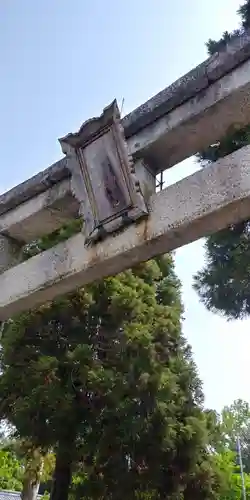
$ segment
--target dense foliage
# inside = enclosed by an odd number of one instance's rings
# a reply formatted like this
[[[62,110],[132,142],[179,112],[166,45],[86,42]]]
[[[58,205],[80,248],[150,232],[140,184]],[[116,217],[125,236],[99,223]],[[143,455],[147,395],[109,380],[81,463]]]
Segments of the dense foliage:
[[[9,451],[2,448],[0,451],[0,490],[3,489],[17,491],[21,491],[22,487],[22,478],[23,474],[22,465],[18,459],[15,453]]]
[[[73,481],[73,489],[78,498],[101,499],[137,498],[146,494],[154,498],[180,498],[183,491],[187,500],[197,492],[197,498],[211,498],[216,484],[206,447],[207,442],[206,421],[202,411],[203,395],[190,350],[181,333],[181,316],[180,285],[175,275],[171,255],[138,266],[134,269],[90,285],[56,301],[12,320],[4,328],[0,357],[2,372],[0,377],[1,417],[9,420],[16,428],[19,435],[32,440],[34,446],[47,450],[52,447],[57,455],[51,498],[62,500],[68,498],[68,488],[75,470],[85,481]],[[68,235],[64,228],[61,233],[28,247],[25,252],[35,253]]]
[[[210,453],[204,462],[194,469],[184,494],[184,498],[213,498],[217,500],[240,500],[242,496],[242,479],[240,474],[239,457],[236,445],[237,437],[241,440],[242,458],[244,469],[244,480],[247,500],[250,500],[250,480],[249,467],[250,445],[249,437],[250,433],[250,408],[247,402],[238,400],[228,407],[224,407],[220,415],[213,411],[206,411],[208,435],[208,442],[210,446]],[[5,443],[0,453],[0,488],[15,489],[20,491],[24,474],[24,466],[28,458],[23,456],[26,447],[21,443],[21,454],[19,444],[15,442]],[[86,490],[89,489],[88,483],[90,479],[88,475],[88,469],[79,458],[74,464],[71,492],[70,499],[74,500],[98,498],[92,494],[86,497]],[[47,490],[51,482],[46,482],[50,477],[53,454],[49,454],[45,462],[45,466],[42,479],[41,493]],[[154,492],[149,490],[145,492],[136,491],[135,498],[143,500],[151,500],[155,498]],[[204,495],[205,488],[210,486],[210,491]],[[211,479],[213,486],[211,490]]]

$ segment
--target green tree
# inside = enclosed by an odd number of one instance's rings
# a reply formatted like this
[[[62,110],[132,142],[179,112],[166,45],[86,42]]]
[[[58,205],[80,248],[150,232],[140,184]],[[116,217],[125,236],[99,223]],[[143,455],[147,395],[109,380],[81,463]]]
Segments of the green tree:
[[[240,472],[237,438],[240,437],[243,466],[244,468],[244,479],[247,499],[250,499],[250,487],[249,458],[250,444],[249,439],[250,423],[249,416],[250,418],[249,404],[241,400],[236,400],[229,406],[225,406],[220,414],[210,410],[206,411],[207,423],[209,434],[209,441],[211,454],[210,456],[213,463],[213,467],[217,472],[219,479],[219,487],[218,496],[219,500],[237,500],[242,498],[242,480]]]
[[[3,438],[1,451],[3,452],[3,456],[9,457],[16,465],[16,470],[7,465],[11,480],[6,488],[20,490],[22,500],[36,500],[39,490],[41,482],[45,482],[51,478],[51,474],[54,466],[54,456],[52,452],[45,453],[44,451],[37,447],[35,448],[32,442],[27,440],[18,439],[12,428],[12,433]],[[12,484],[17,485],[13,488]],[[0,482],[0,489],[1,487],[1,480]]]
[[[205,414],[207,430],[208,434],[208,444],[209,448],[212,452],[215,451],[219,453],[219,452],[224,451],[225,445],[224,439],[222,437],[221,420],[221,416],[216,411],[209,409],[210,410],[206,409],[204,413]]]
[[[22,487],[23,465],[18,459],[15,453],[2,448],[0,448],[0,489],[3,489],[17,491],[21,491]]]
[[[21,500],[36,500],[39,492],[41,483],[47,481],[51,478],[51,474],[54,466],[54,455],[50,452],[47,453],[42,449],[38,447],[34,447],[33,443],[26,440],[17,442],[16,448],[18,454],[21,458],[24,466],[22,481],[22,487]]]
[[[208,461],[206,423],[202,410],[203,395],[190,350],[181,333],[181,314],[180,285],[174,273],[172,256],[167,256],[138,266],[115,277],[89,285],[68,296],[14,319],[5,326],[0,354],[2,371],[0,378],[1,418],[7,418],[16,427],[20,436],[31,439],[34,447],[55,448],[56,460],[51,499],[68,499],[69,487],[75,464],[79,464],[85,479],[78,488],[79,497],[103,499],[137,498],[149,493],[152,498],[179,498],[185,492],[184,498],[212,498],[214,475]],[[43,248],[62,237],[62,233],[42,242]],[[28,252],[38,252],[41,247],[40,243],[28,248]]]
[[[242,481],[240,473],[240,468],[235,466],[235,453],[229,450],[225,450],[225,451],[215,455],[214,458],[215,464],[218,468],[218,470],[220,477],[220,489],[219,500],[242,500]],[[245,484],[246,496],[247,500],[250,500],[250,477],[248,474],[244,474],[244,480]]]
[[[196,275],[194,285],[201,299],[207,308],[215,312],[219,312],[229,318],[241,318],[250,314],[250,230],[249,219],[238,224],[234,224],[227,228],[211,236],[205,242],[206,260],[204,268]],[[245,128],[240,130],[235,127],[228,132],[227,136],[223,138],[216,144],[199,154],[199,160],[206,165],[250,143],[250,125]],[[250,1],[246,0],[240,8],[238,12],[241,20],[241,24],[240,28],[232,33],[225,33],[219,41],[209,40],[207,45],[210,55],[220,48],[231,38],[236,37],[244,30],[250,28]]]
[[[240,438],[243,465],[245,473],[250,473],[250,408],[249,403],[239,399],[235,401],[229,406],[223,408],[221,416],[221,433],[222,443],[225,447],[233,452],[237,452],[237,438]]]

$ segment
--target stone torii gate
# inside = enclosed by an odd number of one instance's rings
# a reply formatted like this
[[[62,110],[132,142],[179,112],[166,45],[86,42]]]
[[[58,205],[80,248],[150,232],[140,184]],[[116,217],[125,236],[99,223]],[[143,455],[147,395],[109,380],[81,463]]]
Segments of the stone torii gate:
[[[96,279],[115,274],[135,264],[172,250],[250,216],[250,147],[249,145],[155,194],[156,175],[220,139],[232,125],[243,127],[250,122],[250,34],[246,33],[227,45],[221,52],[217,53],[121,120],[116,102],[107,107],[101,116],[85,122],[78,133],[69,135],[59,140],[65,157],[44,171],[0,196],[0,320],[4,320],[20,312],[34,307]],[[20,247],[59,228],[80,214],[84,217],[83,231],[46,251],[20,264]]]

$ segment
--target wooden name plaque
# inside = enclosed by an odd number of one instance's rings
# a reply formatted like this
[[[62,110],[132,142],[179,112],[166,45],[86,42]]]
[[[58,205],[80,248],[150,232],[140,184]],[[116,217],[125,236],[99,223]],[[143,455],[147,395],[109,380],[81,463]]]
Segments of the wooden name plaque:
[[[100,117],[91,119],[85,122],[77,133],[68,135],[63,138],[59,139],[63,151],[67,156],[67,164],[72,176],[72,190],[80,205],[80,214],[84,220],[84,230],[86,237],[86,243],[91,243],[104,237],[108,233],[116,231],[123,226],[148,214],[147,207],[141,191],[139,182],[136,177],[132,159],[128,153],[119,111],[116,101],[105,109]]]

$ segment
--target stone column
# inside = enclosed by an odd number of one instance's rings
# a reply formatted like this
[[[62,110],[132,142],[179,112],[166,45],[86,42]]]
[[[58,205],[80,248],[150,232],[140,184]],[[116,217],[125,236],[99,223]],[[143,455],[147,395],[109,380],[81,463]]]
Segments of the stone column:
[[[148,202],[150,197],[156,190],[156,176],[153,172],[153,169],[151,169],[149,164],[144,161],[146,160],[140,159],[135,162],[134,166],[136,175],[139,181],[141,190],[146,203]]]
[[[20,249],[20,245],[14,240],[6,236],[0,235],[0,274],[11,267],[12,267],[20,262],[20,256],[21,252]]]

